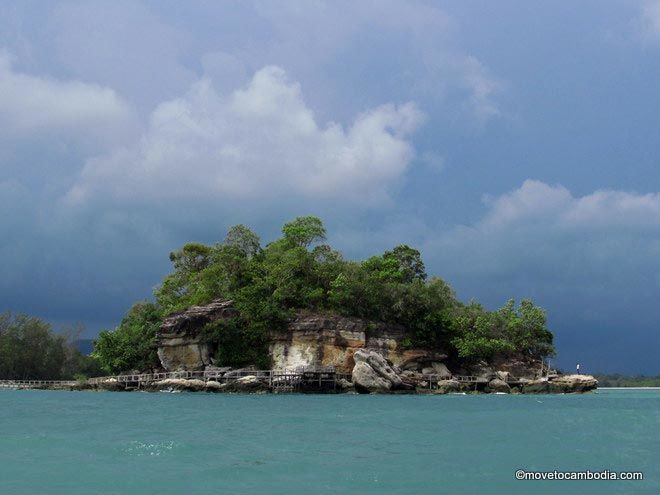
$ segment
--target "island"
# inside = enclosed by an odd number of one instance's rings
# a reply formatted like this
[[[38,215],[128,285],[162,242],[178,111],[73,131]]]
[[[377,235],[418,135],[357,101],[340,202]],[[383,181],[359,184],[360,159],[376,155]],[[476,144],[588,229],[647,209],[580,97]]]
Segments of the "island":
[[[212,245],[191,242],[169,255],[174,269],[154,291],[154,300],[135,303],[117,328],[101,332],[95,342],[92,357],[102,376],[84,378],[42,388],[232,392],[403,393],[559,393],[586,392],[597,388],[597,379],[588,375],[564,375],[548,367],[548,359],[554,355],[553,333],[547,328],[545,311],[528,299],[516,304],[512,299],[496,310],[488,310],[475,301],[461,302],[443,278],[428,276],[419,250],[403,244],[361,261],[349,260],[326,243],[326,230],[320,218],[305,215],[283,225],[281,237],[263,247],[257,234],[243,224],[232,227],[222,242]]]

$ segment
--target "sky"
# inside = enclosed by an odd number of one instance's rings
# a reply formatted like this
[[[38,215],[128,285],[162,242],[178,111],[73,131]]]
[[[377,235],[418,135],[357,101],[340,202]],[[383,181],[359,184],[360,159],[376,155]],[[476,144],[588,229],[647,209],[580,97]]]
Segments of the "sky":
[[[493,310],[512,298],[530,298],[546,309],[558,350],[555,365],[571,370],[578,361],[584,371],[660,374],[660,1],[397,1],[393,0],[329,1],[24,1],[0,2],[0,309],[39,315],[57,326],[84,323],[87,337],[116,326],[133,301],[147,299],[170,269],[168,253],[189,241],[221,242],[229,226],[245,222],[267,242],[277,237],[282,224],[299,215],[319,215],[325,222],[330,243],[353,259],[362,259],[405,242],[421,250],[429,273],[446,279],[464,302],[474,298]]]

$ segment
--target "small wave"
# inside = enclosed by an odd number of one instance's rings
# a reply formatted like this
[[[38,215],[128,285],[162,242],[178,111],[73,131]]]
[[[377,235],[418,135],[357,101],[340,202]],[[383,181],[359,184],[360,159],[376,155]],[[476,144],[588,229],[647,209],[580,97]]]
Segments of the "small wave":
[[[159,456],[173,450],[176,445],[177,444],[173,441],[149,443],[137,441],[132,441],[123,451],[129,455],[138,456]]]

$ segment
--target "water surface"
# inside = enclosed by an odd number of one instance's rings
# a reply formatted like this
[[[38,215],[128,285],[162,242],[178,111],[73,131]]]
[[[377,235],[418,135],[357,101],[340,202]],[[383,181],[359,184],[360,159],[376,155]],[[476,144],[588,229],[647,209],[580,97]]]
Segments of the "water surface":
[[[252,395],[22,391],[0,390],[0,494],[88,494],[343,494],[347,493],[400,494],[555,494],[660,494],[660,390],[601,390],[594,394],[526,396],[487,395],[465,396]],[[590,470],[644,471],[644,481],[516,481],[513,473],[520,468],[531,470]]]

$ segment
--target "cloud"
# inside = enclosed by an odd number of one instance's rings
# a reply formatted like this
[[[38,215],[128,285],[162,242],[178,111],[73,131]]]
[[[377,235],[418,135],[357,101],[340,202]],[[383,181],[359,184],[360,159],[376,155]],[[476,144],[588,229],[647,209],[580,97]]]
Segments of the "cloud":
[[[644,38],[649,41],[660,41],[660,1],[656,0],[651,0],[643,3],[640,16],[638,19],[638,25]]]
[[[408,138],[421,123],[423,116],[413,103],[398,105],[388,104],[358,114],[348,128],[333,122],[319,126],[311,109],[305,104],[299,84],[292,82],[281,67],[269,66],[258,71],[247,85],[225,96],[217,93],[209,79],[203,79],[193,85],[186,95],[159,105],[151,115],[149,127],[137,146],[89,160],[67,198],[70,203],[81,203],[99,197],[152,200],[173,199],[247,199],[258,200],[292,194],[319,198],[343,198],[360,203],[382,202],[387,199],[389,189],[400,180],[414,157],[414,149]]]
[[[460,225],[438,236],[429,237],[424,248],[439,266],[447,264],[452,277],[481,277],[531,291],[539,291],[537,281],[543,280],[544,290],[569,291],[599,293],[614,297],[617,291],[616,280],[645,280],[652,273],[660,273],[660,193],[641,194],[634,192],[603,190],[577,197],[561,185],[552,186],[540,181],[527,180],[518,189],[494,198],[485,197],[487,211],[483,217],[472,225]]]
[[[495,230],[507,227],[542,223],[545,227],[566,229],[623,228],[660,228],[660,193],[639,194],[630,192],[607,190],[598,191],[581,197],[575,197],[563,185],[551,186],[540,181],[526,180],[520,188],[495,199],[484,198],[490,209],[487,215],[479,226],[484,229]]]
[[[37,131],[60,131],[90,133],[97,135],[107,132],[109,128],[120,129],[132,121],[132,113],[123,100],[110,88],[78,81],[59,80],[20,73],[13,70],[8,52],[0,51],[0,127],[5,135],[29,135]]]
[[[657,324],[660,314],[657,303],[660,275],[660,194],[610,190],[601,190],[578,196],[561,185],[550,185],[541,181],[527,180],[519,188],[496,197],[485,197],[486,211],[482,218],[469,225],[459,225],[438,234],[428,227],[421,231],[426,240],[421,245],[429,273],[439,273],[454,285],[463,299],[475,298],[493,309],[509,298],[531,297],[548,311],[550,326],[556,333],[560,351],[559,362],[562,366],[574,366],[574,361],[588,362],[591,370],[605,370],[650,371],[656,364],[653,354],[639,352],[640,346],[658,345]],[[637,356],[627,364],[620,358],[623,353]]]
[[[65,67],[78,77],[96,81],[114,88],[127,98],[132,105],[142,110],[151,111],[155,105],[180,93],[197,78],[195,71],[185,65],[185,59],[195,32],[182,30],[177,26],[178,22],[167,22],[162,19],[162,10],[143,2],[127,0],[74,2],[66,1],[57,3],[45,26],[54,33],[50,42],[59,67]]]
[[[497,99],[505,88],[504,83],[493,75],[476,55],[456,45],[460,27],[455,20],[442,9],[428,3],[391,0],[374,0],[360,2],[340,1],[294,2],[275,5],[264,2],[256,2],[258,14],[267,20],[272,33],[265,46],[260,47],[261,55],[250,53],[254,57],[270,56],[272,60],[285,60],[286,67],[321,86],[317,79],[319,75],[334,86],[331,91],[325,86],[322,93],[326,99],[330,96],[334,100],[337,85],[343,90],[345,101],[349,101],[356,93],[355,88],[372,82],[376,78],[380,83],[369,91],[379,96],[397,94],[444,109],[459,107],[457,115],[464,120],[475,120],[481,124],[503,114]],[[369,98],[368,94],[359,93],[360,99]]]

